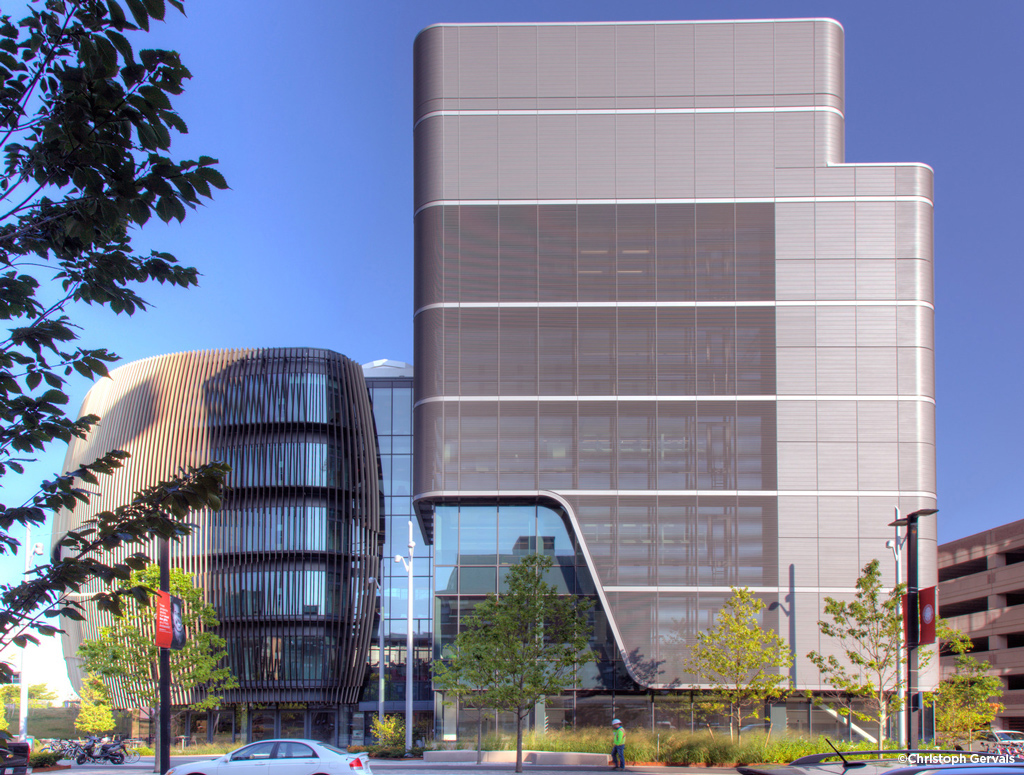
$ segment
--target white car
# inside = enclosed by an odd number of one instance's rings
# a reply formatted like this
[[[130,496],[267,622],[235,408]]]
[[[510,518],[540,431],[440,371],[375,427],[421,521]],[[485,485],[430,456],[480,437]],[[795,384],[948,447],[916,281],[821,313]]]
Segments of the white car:
[[[165,775],[372,775],[367,754],[349,754],[342,749],[313,740],[279,739],[255,742],[216,759],[199,761],[170,768]]]

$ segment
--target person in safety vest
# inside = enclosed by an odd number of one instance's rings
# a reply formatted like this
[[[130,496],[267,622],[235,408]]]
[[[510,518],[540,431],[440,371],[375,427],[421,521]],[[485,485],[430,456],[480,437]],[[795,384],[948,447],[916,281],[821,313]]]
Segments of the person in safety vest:
[[[624,770],[625,766],[624,749],[625,751],[625,733],[620,720],[616,718],[612,720],[613,734],[612,765],[615,769]]]

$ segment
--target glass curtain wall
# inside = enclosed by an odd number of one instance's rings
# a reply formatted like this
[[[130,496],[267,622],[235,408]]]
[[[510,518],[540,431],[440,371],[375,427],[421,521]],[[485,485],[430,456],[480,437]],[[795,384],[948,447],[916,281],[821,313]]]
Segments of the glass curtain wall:
[[[412,426],[413,382],[409,366],[409,376],[389,378],[373,376],[373,369],[366,369],[380,450],[385,508],[385,543],[381,566],[382,594],[379,600],[379,615],[383,616],[383,673],[385,714],[404,714],[406,701],[408,576],[403,564],[394,562],[395,555],[408,556],[409,522],[413,523],[414,561],[413,637],[414,641],[413,674],[413,698],[417,736],[428,735],[432,729],[433,701],[430,676],[432,617],[430,593],[433,547],[426,544],[412,508]],[[379,629],[375,629],[370,655],[367,681],[360,704],[368,737],[371,720],[378,710],[380,657]]]

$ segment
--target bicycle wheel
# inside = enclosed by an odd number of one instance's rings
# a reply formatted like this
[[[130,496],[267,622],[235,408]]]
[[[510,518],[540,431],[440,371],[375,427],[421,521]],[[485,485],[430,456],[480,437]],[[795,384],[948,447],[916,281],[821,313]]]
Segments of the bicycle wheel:
[[[141,754],[139,754],[137,750],[131,749],[126,751],[125,763],[130,764],[137,762],[141,759]]]

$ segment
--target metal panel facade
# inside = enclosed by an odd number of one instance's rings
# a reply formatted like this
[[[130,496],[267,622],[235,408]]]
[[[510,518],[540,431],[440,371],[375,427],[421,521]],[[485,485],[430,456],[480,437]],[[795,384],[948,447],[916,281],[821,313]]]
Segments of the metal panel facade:
[[[414,503],[428,530],[435,514],[459,507],[465,534],[468,504],[488,504],[480,519],[502,519],[502,504],[536,503],[562,514],[592,577],[593,593],[619,652],[607,655],[609,670],[580,681],[581,690],[691,685],[683,666],[691,642],[734,586],[750,586],[771,603],[791,594],[803,610],[795,628],[798,687],[820,689],[818,676],[801,655],[822,648],[815,623],[825,595],[852,589],[859,569],[871,558],[886,559],[892,505],[906,511],[935,505],[933,395],[931,170],[923,165],[847,165],[843,163],[843,34],[836,21],[819,19],[751,22],[430,27],[416,52],[419,83],[436,90],[417,103],[416,179],[450,169],[444,156],[459,154],[458,184],[444,180],[444,197],[416,194],[417,256],[417,309],[416,465]],[[934,523],[923,523],[923,584],[934,577]],[[528,109],[510,84],[535,71],[540,99]],[[793,608],[765,612],[765,622],[788,638]],[[438,633],[455,630],[456,604],[435,624]],[[415,191],[439,191],[441,181],[425,181]],[[634,683],[614,678],[621,663]],[[459,73],[440,66],[458,56]],[[444,120],[444,137],[429,127]]]

